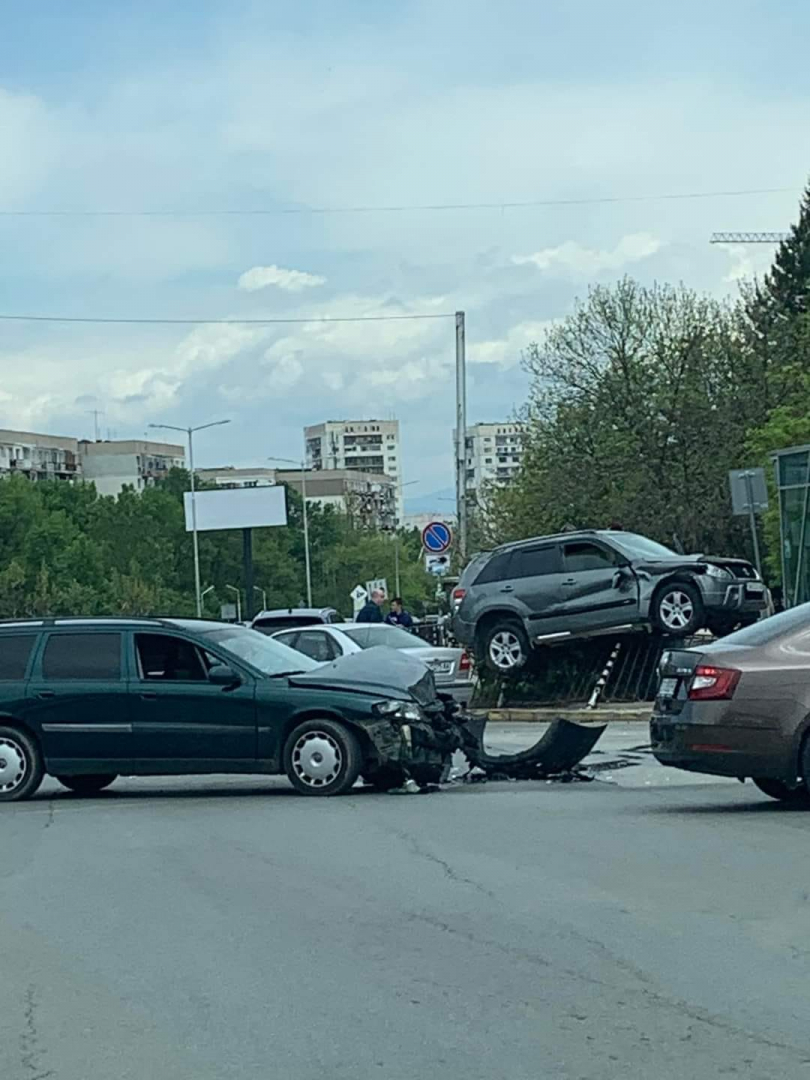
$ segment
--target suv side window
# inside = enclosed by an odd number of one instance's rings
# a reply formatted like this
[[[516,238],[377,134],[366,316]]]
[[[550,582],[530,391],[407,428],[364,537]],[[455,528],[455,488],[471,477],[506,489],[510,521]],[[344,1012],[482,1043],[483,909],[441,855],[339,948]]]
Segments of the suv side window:
[[[15,634],[0,636],[0,681],[22,681],[25,677],[31,653],[37,638],[35,634]]]
[[[49,635],[42,660],[42,674],[46,681],[116,681],[121,679],[121,648],[122,634],[105,632],[101,633],[53,633]]]
[[[149,681],[207,681],[207,671],[198,649],[192,642],[168,635],[137,633],[135,637],[136,653],[140,678]]]
[[[560,572],[559,548],[555,543],[542,547],[513,550],[510,568],[510,577],[515,578],[521,578],[539,576]]]
[[[572,573],[593,570],[602,570],[615,568],[620,561],[616,553],[591,542],[583,541],[573,541],[563,545],[565,571]]]
[[[475,585],[479,585],[503,580],[507,580],[511,577],[510,566],[512,559],[512,552],[505,552],[491,558],[484,566],[475,581]]]

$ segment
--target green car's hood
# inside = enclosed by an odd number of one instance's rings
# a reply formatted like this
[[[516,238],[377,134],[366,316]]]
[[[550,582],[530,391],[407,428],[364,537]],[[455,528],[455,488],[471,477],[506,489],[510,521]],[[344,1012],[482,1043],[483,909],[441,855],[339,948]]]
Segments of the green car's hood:
[[[290,685],[306,688],[329,689],[361,693],[386,698],[414,700],[423,707],[436,701],[437,696],[433,673],[421,662],[411,655],[385,646],[379,646],[356,653],[349,654],[309,672],[289,677]]]

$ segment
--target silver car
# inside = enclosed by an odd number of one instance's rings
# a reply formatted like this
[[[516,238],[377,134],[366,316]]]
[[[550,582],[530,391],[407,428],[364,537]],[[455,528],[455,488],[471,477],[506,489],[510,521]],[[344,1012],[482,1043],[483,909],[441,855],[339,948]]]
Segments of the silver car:
[[[434,646],[402,628],[385,624],[361,624],[345,623],[338,626],[326,624],[281,630],[271,636],[317,661],[327,663],[340,657],[377,646],[385,646],[408,652],[423,662],[433,673],[438,691],[451,695],[459,704],[467,705],[471,699],[474,685],[472,662],[464,649]]]

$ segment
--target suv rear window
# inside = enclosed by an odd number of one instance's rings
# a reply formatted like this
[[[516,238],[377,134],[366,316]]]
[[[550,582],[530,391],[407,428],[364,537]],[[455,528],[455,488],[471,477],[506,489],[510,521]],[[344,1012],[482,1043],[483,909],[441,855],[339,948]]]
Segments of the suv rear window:
[[[18,681],[24,679],[32,649],[36,640],[36,635],[30,634],[22,634],[18,635],[3,635],[0,639],[0,681]]]
[[[121,633],[58,633],[50,635],[46,645],[42,663],[43,678],[47,680],[119,680],[121,676]]]
[[[512,552],[506,552],[494,556],[487,562],[475,580],[475,584],[479,585],[501,580],[507,580],[510,576],[510,565],[512,556]]]
[[[560,572],[559,548],[555,543],[543,547],[518,549],[513,551],[510,569],[510,576],[514,578],[521,578],[545,575]]]

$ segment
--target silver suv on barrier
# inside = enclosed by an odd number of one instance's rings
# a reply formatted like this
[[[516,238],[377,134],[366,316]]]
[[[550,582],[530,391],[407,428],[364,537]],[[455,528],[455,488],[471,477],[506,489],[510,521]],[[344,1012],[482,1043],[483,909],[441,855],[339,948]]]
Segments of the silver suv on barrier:
[[[740,559],[679,554],[650,539],[630,532],[586,530],[514,542],[472,558],[453,593],[453,632],[460,643],[474,647],[478,658],[494,671],[505,673],[523,667],[533,644],[553,643],[569,638],[644,629],[685,638],[706,627],[717,636],[757,620],[770,604],[769,592],[751,563]]]

